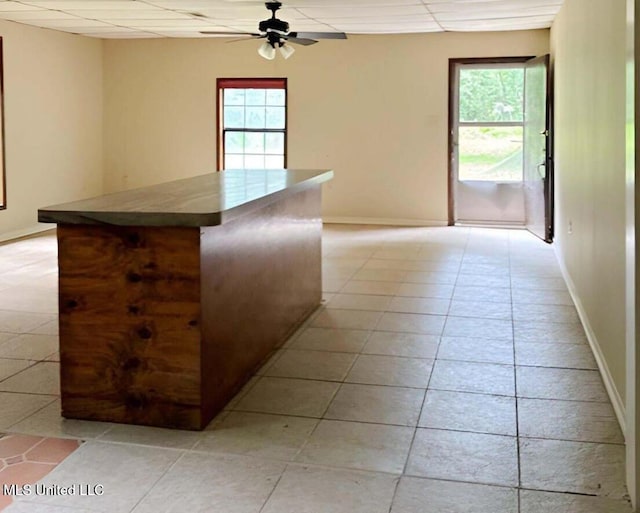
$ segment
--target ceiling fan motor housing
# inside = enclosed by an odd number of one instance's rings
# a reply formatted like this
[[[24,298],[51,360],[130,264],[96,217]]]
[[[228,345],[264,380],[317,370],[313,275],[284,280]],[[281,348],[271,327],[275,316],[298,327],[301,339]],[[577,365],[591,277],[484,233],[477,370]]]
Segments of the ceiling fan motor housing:
[[[286,22],[275,18],[270,19],[259,22],[259,31],[261,32],[276,31],[282,33],[288,33],[289,29],[289,24]]]

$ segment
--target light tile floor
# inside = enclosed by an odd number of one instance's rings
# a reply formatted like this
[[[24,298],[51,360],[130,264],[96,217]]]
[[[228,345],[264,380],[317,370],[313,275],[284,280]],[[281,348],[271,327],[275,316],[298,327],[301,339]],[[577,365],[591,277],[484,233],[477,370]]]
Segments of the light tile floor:
[[[60,419],[57,392],[56,243],[50,234],[0,246],[0,429],[6,432],[87,440],[45,478],[43,484],[102,484],[103,496],[49,496],[18,498],[4,511],[39,513],[109,512],[343,513],[622,513],[631,511],[625,495],[623,438],[551,247],[522,231],[457,228],[399,228],[327,226],[323,237],[325,303],[252,379],[203,433]]]

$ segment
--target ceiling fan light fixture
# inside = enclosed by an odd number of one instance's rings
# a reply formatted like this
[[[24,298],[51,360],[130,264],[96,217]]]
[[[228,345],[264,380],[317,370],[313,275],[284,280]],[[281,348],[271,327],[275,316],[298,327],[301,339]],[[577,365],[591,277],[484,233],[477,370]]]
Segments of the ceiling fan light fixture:
[[[282,43],[279,48],[281,54],[284,59],[287,59],[292,56],[295,51],[295,49],[290,45],[286,45]]]
[[[275,58],[276,52],[275,48],[266,40],[258,49],[258,54],[262,57],[268,60],[272,60]]]

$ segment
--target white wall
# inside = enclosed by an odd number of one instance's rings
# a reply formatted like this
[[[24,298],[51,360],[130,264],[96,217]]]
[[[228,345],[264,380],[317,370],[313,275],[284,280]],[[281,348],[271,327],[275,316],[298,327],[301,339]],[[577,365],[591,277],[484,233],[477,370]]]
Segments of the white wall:
[[[256,54],[256,41],[229,43],[218,40],[114,40],[105,42],[105,188],[110,192],[214,171],[216,162],[215,91],[217,77],[275,76],[289,78],[289,168],[334,168],[336,177],[325,189],[323,211],[325,218],[401,219],[416,222],[447,222],[448,58],[453,57],[480,57],[534,55],[548,53],[549,34],[547,30],[476,34],[457,33],[378,36],[351,36],[345,41],[323,41],[311,47],[300,47],[290,60],[265,61]]]
[[[0,35],[3,39],[4,53],[4,89],[7,210],[0,210],[0,241],[25,234],[37,227],[37,208],[48,205],[102,194],[102,41],[31,27],[10,22],[0,22]]]
[[[626,118],[625,107],[626,0],[566,0],[552,28],[552,51],[555,69],[555,98],[556,244],[561,263],[565,269],[589,336],[601,361],[617,410],[623,408],[625,393],[625,129]],[[572,234],[567,230],[572,223]]]

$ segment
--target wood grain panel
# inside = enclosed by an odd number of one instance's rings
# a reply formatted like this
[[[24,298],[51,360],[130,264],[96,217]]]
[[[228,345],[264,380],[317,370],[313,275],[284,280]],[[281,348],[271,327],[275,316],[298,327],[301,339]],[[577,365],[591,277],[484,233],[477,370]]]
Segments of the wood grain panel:
[[[64,417],[197,429],[202,427],[200,388],[200,303],[199,228],[108,227],[63,225],[58,227],[60,281],[60,331],[62,408]]]
[[[291,333],[321,303],[321,240],[322,224],[320,216],[320,185],[297,194],[223,226],[203,228],[201,248],[203,316],[202,380],[205,416],[213,416],[251,376],[275,348],[283,344]]]

